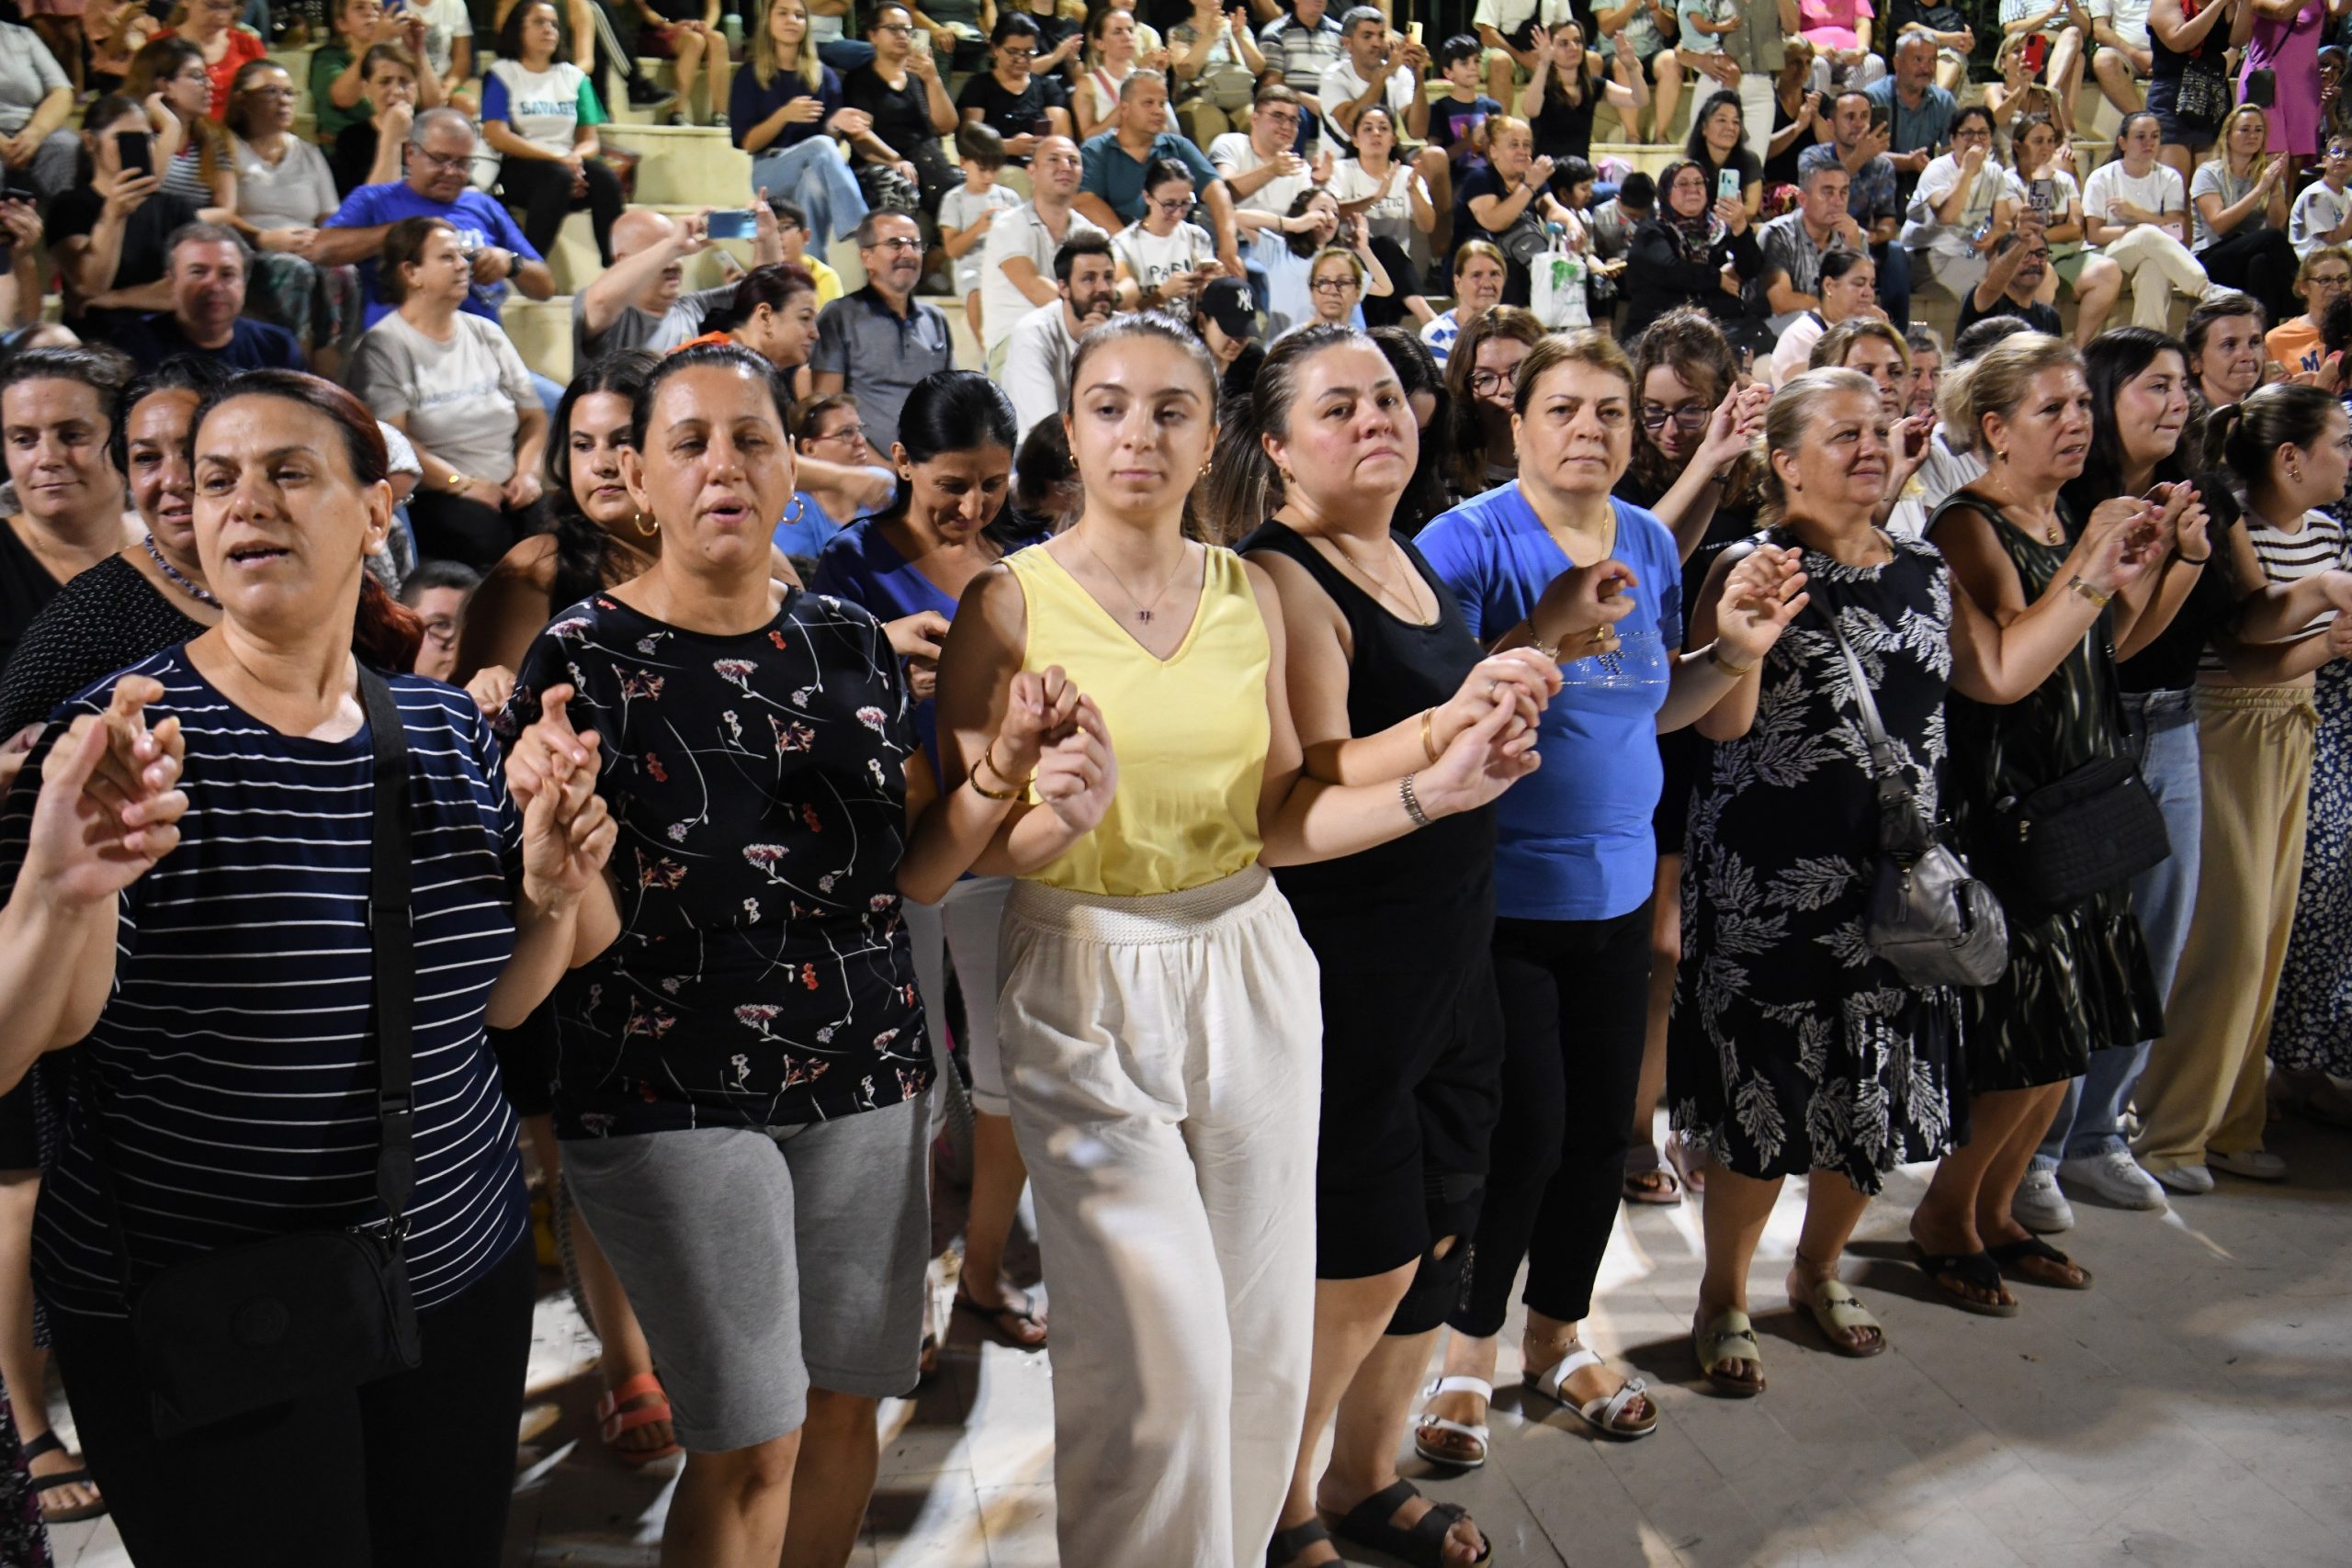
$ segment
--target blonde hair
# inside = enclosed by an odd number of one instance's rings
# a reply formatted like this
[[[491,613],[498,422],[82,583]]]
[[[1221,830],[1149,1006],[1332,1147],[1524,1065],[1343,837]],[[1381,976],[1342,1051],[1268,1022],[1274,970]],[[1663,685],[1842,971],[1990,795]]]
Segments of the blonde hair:
[[[750,48],[751,64],[755,81],[763,89],[771,85],[779,67],[771,29],[771,14],[775,6],[788,0],[762,0]],[[790,66],[812,92],[821,87],[822,71],[810,26],[807,0],[790,0],[802,7],[803,30],[797,56]]]
[[[2225,172],[2232,170],[2230,142],[2234,123],[2248,113],[2261,118],[2266,130],[2266,141],[2269,124],[2268,113],[2263,107],[2249,101],[2240,103],[2224,116],[2218,129],[2207,162],[2219,162]],[[2258,168],[2267,152],[2257,152],[2254,156],[2252,167]]]
[[[2083,358],[2071,344],[2040,333],[2029,332],[2012,334],[1971,361],[1946,371],[1939,393],[1938,409],[1947,443],[1954,452],[1977,452],[1984,446],[1982,419],[1994,413],[2007,418],[2022,404],[2036,376],[2052,368],[2084,369]]]
[[[1836,324],[1824,333],[1810,352],[1808,366],[1812,368],[1841,368],[1856,344],[1864,338],[1876,338],[1893,346],[1906,375],[1911,367],[1911,350],[1903,333],[1884,320],[1871,317],[1853,317]]]
[[[1792,378],[1775,393],[1767,409],[1762,437],[1763,473],[1759,484],[1759,521],[1768,526],[1776,525],[1784,519],[1787,503],[1785,486],[1770,458],[1773,454],[1799,448],[1811,426],[1817,405],[1833,395],[1860,394],[1869,398],[1874,409],[1878,404],[1878,388],[1863,372],[1838,367],[1812,368]]]

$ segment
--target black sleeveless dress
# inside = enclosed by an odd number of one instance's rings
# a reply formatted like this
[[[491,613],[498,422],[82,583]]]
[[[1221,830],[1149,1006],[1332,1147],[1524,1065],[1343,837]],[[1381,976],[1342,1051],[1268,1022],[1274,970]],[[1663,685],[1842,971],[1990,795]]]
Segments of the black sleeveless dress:
[[[1317,1277],[1366,1278],[1412,1259],[1430,1238],[1419,1230],[1429,1195],[1445,1176],[1483,1177],[1498,1104],[1503,1032],[1492,976],[1494,811],[1490,807],[1436,819],[1431,825],[1354,856],[1272,871],[1318,961],[1326,1046],[1317,1176]],[[1348,698],[1350,733],[1375,735],[1451,699],[1484,654],[1450,592],[1409,541],[1396,540],[1439,604],[1436,621],[1422,626],[1397,617],[1287,525],[1270,521],[1239,544],[1241,554],[1281,554],[1307,573],[1347,619],[1352,649]]]

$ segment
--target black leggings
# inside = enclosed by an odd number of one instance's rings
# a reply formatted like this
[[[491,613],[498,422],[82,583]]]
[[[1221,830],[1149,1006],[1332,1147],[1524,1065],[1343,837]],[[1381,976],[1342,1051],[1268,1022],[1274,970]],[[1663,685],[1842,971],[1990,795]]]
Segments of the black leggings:
[[[420,1315],[424,1358],[419,1369],[341,1393],[269,1407],[168,1440],[157,1439],[128,1321],[52,1311],[47,1318],[81,1442],[130,1557],[142,1568],[494,1568],[501,1559],[528,1354],[537,1268],[528,1235],[460,1296]]]
[[[413,492],[407,503],[419,558],[458,561],[485,575],[520,538],[520,517],[464,496],[422,489]]]
[[[2249,222],[2233,233],[2196,254],[2211,282],[2246,292],[2261,303],[2272,326],[2301,313],[2301,305],[2292,290],[2300,260],[2287,234],[2279,230]]]
[[[611,228],[625,206],[619,179],[600,158],[589,158],[582,164],[587,190],[584,197],[573,197],[570,168],[559,162],[509,156],[503,160],[499,182],[504,201],[522,209],[521,228],[532,246],[544,257],[552,252],[565,215],[584,207],[589,212],[601,261],[608,267],[612,263]]]
[[[1495,970],[1505,1030],[1501,1114],[1495,1129],[1465,1304],[1448,1320],[1458,1332],[1485,1338],[1500,1332],[1521,1258],[1530,1266],[1522,1299],[1532,1310],[1561,1322],[1581,1322],[1589,1313],[1594,1281],[1620,1206],[1632,1116],[1645,1041],[1651,948],[1651,905],[1620,917],[1586,922],[1498,919],[1494,940]]]

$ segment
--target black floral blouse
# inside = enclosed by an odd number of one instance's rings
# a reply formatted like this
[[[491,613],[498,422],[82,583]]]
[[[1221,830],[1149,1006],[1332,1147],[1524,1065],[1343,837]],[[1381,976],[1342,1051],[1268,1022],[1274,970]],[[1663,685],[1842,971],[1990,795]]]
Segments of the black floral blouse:
[[[577,688],[568,711],[575,728],[601,735],[601,792],[620,825],[611,869],[618,886],[623,933],[603,955],[568,976],[555,996],[554,1099],[560,1134],[572,1138],[723,1126],[789,1126],[893,1105],[926,1089],[933,1073],[895,879],[905,836],[904,761],[914,749],[909,690],[879,622],[851,603],[791,589],[774,621],[752,634],[722,637],[673,627],[601,593],[560,612],[526,654],[507,720],[515,730],[537,718],[542,691],[566,682]]]

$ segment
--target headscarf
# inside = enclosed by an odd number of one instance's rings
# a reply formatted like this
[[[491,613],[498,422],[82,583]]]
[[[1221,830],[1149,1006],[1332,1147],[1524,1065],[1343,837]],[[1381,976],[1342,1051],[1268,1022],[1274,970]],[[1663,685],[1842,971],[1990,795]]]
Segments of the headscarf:
[[[1674,183],[1685,168],[1697,169],[1704,181],[1709,174],[1705,164],[1695,160],[1680,159],[1669,164],[1657,177],[1655,215],[1674,243],[1681,261],[1702,264],[1711,260],[1714,247],[1722,242],[1727,232],[1726,225],[1714,214],[1712,195],[1697,217],[1685,217],[1674,209],[1670,195]]]

